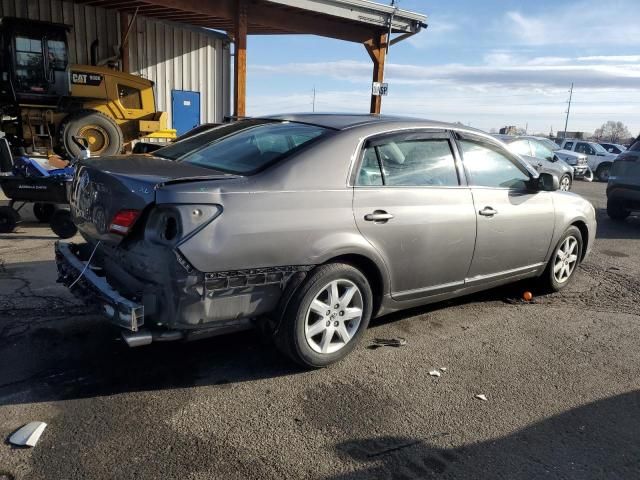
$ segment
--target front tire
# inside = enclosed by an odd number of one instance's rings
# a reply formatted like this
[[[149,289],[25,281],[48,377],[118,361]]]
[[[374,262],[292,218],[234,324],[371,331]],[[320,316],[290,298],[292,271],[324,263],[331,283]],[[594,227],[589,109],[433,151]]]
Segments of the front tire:
[[[560,179],[560,183],[559,181],[560,188],[558,188],[562,191],[570,191],[572,184],[571,176],[569,174],[564,174]]]
[[[300,286],[291,299],[275,338],[278,348],[285,354],[297,363],[307,368],[318,368],[327,366],[340,360],[350,353],[358,343],[367,327],[372,313],[373,296],[369,283],[360,270],[348,264],[334,263],[317,267]]]
[[[89,148],[91,156],[103,156],[116,155],[120,153],[124,143],[123,134],[117,123],[110,117],[100,112],[92,110],[82,110],[68,116],[63,122],[60,127],[59,134],[59,143],[66,153],[71,158],[79,158],[81,151],[80,147],[73,141],[73,136],[86,138],[89,143]]]
[[[560,239],[553,252],[546,269],[541,278],[544,287],[548,290],[555,292],[559,291],[568,285],[578,266],[582,257],[583,243],[582,235],[579,229],[575,225],[568,228]]]
[[[597,169],[595,174],[597,179],[601,182],[608,182],[610,174],[610,172],[611,164],[607,163],[605,164],[601,164]]]

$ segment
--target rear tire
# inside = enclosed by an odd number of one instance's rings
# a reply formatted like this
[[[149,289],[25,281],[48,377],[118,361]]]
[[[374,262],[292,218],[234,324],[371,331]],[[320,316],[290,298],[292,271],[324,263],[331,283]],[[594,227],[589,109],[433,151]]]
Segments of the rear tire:
[[[67,116],[60,126],[59,133],[59,144],[70,158],[78,158],[81,152],[80,148],[75,143],[71,137],[76,136],[86,138],[89,143],[89,149],[92,156],[106,156],[119,154],[122,150],[124,142],[122,131],[116,122],[110,117],[100,112],[92,110],[82,110]]]
[[[50,227],[57,236],[63,239],[72,238],[77,232],[77,228],[73,222],[70,211],[66,210],[56,210],[52,216],[50,223]]]
[[[43,203],[34,203],[33,208],[34,215],[38,221],[42,223],[46,223],[50,222],[51,218],[56,210],[55,205],[51,204]]]
[[[607,204],[607,213],[609,217],[613,220],[618,221],[623,221],[630,215],[630,211],[626,209],[622,200],[616,199],[608,199]]]
[[[605,164],[601,164],[597,169],[595,175],[599,182],[608,182],[610,173],[611,164],[607,163]]]
[[[565,232],[560,239],[553,252],[544,273],[540,278],[543,288],[548,291],[555,292],[559,291],[568,285],[582,259],[583,241],[581,232],[577,227],[571,226]]]
[[[0,233],[10,233],[14,231],[20,218],[18,213],[12,208],[8,206],[2,206],[0,209]]]
[[[293,295],[275,337],[276,344],[281,351],[295,362],[307,368],[318,368],[327,366],[342,359],[355,348],[368,326],[372,312],[373,296],[369,283],[361,271],[351,265],[339,263],[318,266],[305,280]]]

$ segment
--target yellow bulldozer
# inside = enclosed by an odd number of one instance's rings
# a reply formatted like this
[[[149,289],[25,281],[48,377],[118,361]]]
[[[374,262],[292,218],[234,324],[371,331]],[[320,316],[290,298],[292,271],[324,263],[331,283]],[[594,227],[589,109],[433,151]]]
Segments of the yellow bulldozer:
[[[140,137],[175,138],[175,130],[167,129],[167,113],[156,111],[153,82],[138,76],[97,65],[70,65],[67,38],[70,27],[66,25],[16,18],[5,17],[0,19],[0,127],[14,149],[24,148],[27,153],[35,155],[49,155],[53,153],[69,157],[78,157],[81,148],[71,139],[75,136],[84,137],[88,142],[92,156],[119,154],[125,145]]]

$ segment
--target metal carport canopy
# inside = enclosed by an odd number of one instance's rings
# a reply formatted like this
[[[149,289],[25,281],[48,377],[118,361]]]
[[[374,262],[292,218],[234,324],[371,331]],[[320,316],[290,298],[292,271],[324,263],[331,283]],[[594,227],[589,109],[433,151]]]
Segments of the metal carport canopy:
[[[246,94],[246,38],[248,34],[309,34],[362,43],[373,61],[373,82],[382,82],[384,78],[384,66],[388,46],[417,33],[426,25],[427,16],[366,0],[74,0],[78,3],[115,9],[122,12],[122,32],[126,31],[125,25],[134,13],[163,20],[167,20],[227,31],[235,43],[234,80],[234,115],[245,116]],[[380,113],[381,97],[372,94],[370,112]],[[389,33],[398,35],[389,41]]]

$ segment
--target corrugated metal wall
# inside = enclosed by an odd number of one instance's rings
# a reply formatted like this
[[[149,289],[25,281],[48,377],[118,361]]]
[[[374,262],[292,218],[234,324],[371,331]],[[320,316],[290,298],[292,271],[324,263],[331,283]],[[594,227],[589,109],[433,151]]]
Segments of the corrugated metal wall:
[[[143,17],[138,18],[129,38],[130,71],[156,82],[157,109],[169,112],[169,125],[171,125],[171,90],[188,90],[200,92],[201,109],[201,123],[219,122],[230,113],[230,51],[225,37],[205,30]],[[90,46],[94,39],[99,39],[99,58],[103,59],[114,55],[120,38],[119,15],[116,11],[59,0],[0,0],[0,16],[14,16],[67,24],[74,27],[69,38],[70,62],[84,64],[90,63]]]
[[[220,122],[225,115],[229,115],[230,97],[230,51],[227,40],[212,33],[203,33],[202,29],[193,29],[173,23],[158,21],[140,16],[136,21],[135,34],[130,34],[129,47],[132,73],[136,73],[155,82],[159,109],[168,112],[171,117],[171,90],[186,90],[200,92],[201,118],[203,122]]]

